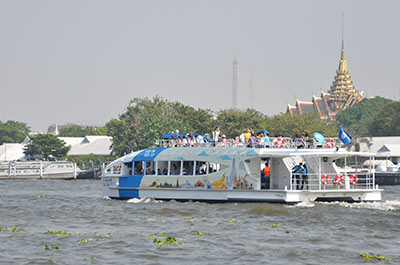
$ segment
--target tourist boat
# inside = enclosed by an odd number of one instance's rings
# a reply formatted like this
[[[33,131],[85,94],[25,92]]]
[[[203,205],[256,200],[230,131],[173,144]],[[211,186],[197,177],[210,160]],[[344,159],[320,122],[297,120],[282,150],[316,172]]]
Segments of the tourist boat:
[[[165,139],[160,141],[159,147],[133,152],[117,159],[106,166],[102,173],[103,196],[118,199],[141,198],[153,198],[159,200],[195,201],[220,202],[272,202],[295,203],[306,201],[381,201],[381,190],[375,183],[374,171],[361,177],[351,172],[341,173],[338,165],[343,164],[346,169],[346,162],[354,156],[367,156],[374,160],[374,153],[350,152],[341,147],[339,139],[329,139],[325,142],[318,142],[313,139],[306,142],[300,143],[291,139],[279,137],[271,139],[269,143],[249,148],[242,143],[231,142],[214,144],[208,142],[184,145]],[[308,171],[307,175],[292,173],[293,167],[301,162],[307,165]],[[270,177],[262,176],[262,169],[267,162],[270,170]],[[303,185],[297,184],[300,178],[304,179]]]

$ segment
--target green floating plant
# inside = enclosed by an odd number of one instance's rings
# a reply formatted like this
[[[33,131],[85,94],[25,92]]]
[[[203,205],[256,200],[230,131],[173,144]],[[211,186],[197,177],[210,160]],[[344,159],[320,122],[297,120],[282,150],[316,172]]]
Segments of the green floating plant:
[[[18,227],[14,225],[15,226],[7,227],[1,227],[0,225],[0,232],[3,231],[8,231],[8,233],[23,232],[22,228],[23,227],[19,228]]]
[[[54,249],[59,250],[59,245],[57,244],[52,246],[44,245],[44,249],[47,250]]]
[[[192,231],[192,235],[201,236],[204,234],[199,230],[196,231]]]
[[[41,194],[36,197],[46,199],[51,198],[49,196],[44,194]]]
[[[180,245],[184,246],[185,244],[180,241],[182,240],[177,240],[175,237],[171,236],[167,236],[166,234],[162,233],[158,234],[158,235],[160,238],[161,239],[154,237],[154,234],[149,234],[151,235],[147,238],[144,239],[147,240],[152,240],[153,242],[153,243],[158,245],[157,248],[161,248],[164,245]]]
[[[81,238],[78,242],[79,244],[83,244],[88,243],[88,239],[84,238],[82,240]]]
[[[188,217],[185,217],[185,222],[190,223],[192,223],[194,220],[194,218],[190,216],[186,216]]]
[[[231,218],[229,221],[229,223],[233,223],[237,221],[235,218]]]
[[[93,257],[89,257],[91,258],[85,258],[82,260],[87,261],[93,261],[96,259]]]
[[[359,256],[364,259],[367,260],[380,260],[387,261],[391,260],[391,259],[381,255],[375,254],[371,254],[367,252],[363,253],[360,253]]]
[[[280,223],[275,223],[277,224],[273,224],[272,227],[272,228],[279,229],[280,227]]]
[[[67,235],[67,232],[65,231],[55,230],[51,230],[51,229],[47,231],[46,234],[62,235]]]

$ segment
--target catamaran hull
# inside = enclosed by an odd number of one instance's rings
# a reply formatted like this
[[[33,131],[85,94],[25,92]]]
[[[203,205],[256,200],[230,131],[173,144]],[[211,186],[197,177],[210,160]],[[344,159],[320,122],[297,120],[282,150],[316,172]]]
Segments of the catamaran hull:
[[[291,203],[296,203],[304,201],[348,201],[352,202],[367,201],[377,201],[381,200],[381,189],[371,190],[355,190],[347,191],[343,190],[333,191],[301,191],[255,190],[250,191],[242,190],[214,190],[178,189],[142,188],[136,189],[112,187],[108,187],[104,191],[107,197],[115,199],[146,198],[151,198],[159,200],[195,201],[220,202],[268,202]]]

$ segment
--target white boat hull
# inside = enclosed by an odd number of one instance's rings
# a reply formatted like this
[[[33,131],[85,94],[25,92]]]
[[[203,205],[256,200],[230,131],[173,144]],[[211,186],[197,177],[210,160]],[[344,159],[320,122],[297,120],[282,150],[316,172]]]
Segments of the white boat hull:
[[[197,201],[234,202],[269,202],[292,203],[296,203],[304,201],[377,201],[381,200],[381,189],[369,190],[364,190],[310,191],[299,191],[261,190],[215,190],[195,189],[143,188],[133,189],[129,188],[105,187],[103,190],[105,196],[117,199],[142,198],[151,198],[159,200]]]

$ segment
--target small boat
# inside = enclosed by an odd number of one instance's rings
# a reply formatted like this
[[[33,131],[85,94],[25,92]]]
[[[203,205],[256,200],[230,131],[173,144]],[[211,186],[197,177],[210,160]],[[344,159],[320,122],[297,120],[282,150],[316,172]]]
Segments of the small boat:
[[[339,139],[331,139],[322,143],[311,139],[303,143],[287,138],[279,137],[271,139],[268,143],[256,144],[249,148],[245,143],[239,143],[232,141],[217,143],[205,141],[190,143],[178,143],[169,139],[163,139],[159,141],[159,147],[136,151],[119,158],[107,165],[104,169],[101,176],[104,196],[115,199],[150,198],[158,200],[196,201],[217,202],[269,202],[296,203],[304,201],[380,201],[382,190],[376,185],[374,172],[358,176],[347,172],[341,173],[335,162],[344,161],[353,156],[366,156],[374,160],[374,153],[351,152],[341,148]],[[301,163],[307,165],[308,172],[296,172],[292,170]],[[262,168],[268,166],[269,176],[264,176]]]
[[[4,161],[0,163],[0,179],[10,178],[23,179],[48,178],[55,179],[66,179],[75,177],[79,174],[80,170],[75,163],[68,161]]]

